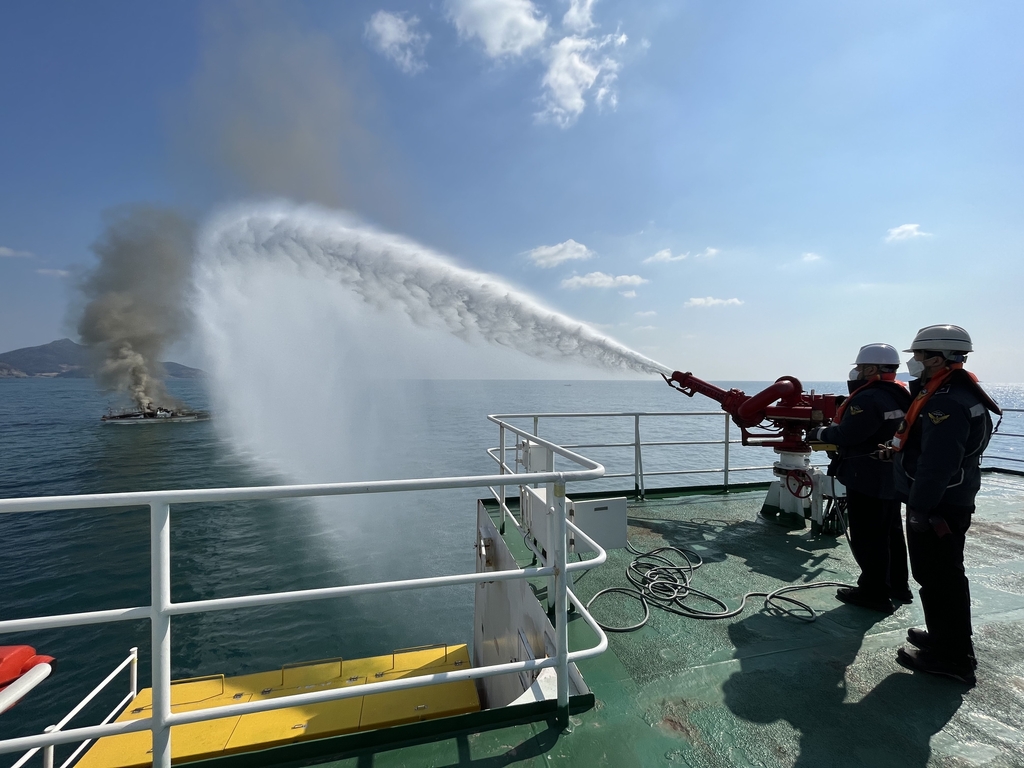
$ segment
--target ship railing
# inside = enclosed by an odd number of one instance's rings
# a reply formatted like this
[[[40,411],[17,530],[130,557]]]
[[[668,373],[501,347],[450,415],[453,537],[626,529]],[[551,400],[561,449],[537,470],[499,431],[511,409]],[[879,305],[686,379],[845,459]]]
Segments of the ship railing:
[[[606,560],[604,549],[566,519],[565,484],[595,480],[605,475],[601,464],[507,423],[502,429],[539,444],[578,467],[571,471],[526,473],[323,484],[118,493],[0,500],[0,514],[55,512],[70,510],[148,506],[150,511],[151,601],[149,605],[0,621],[0,634],[74,627],[124,621],[149,620],[151,632],[152,711],[147,717],[0,740],[0,753],[20,752],[142,731],[151,731],[154,768],[171,768],[171,727],[217,719],[433,685],[555,668],[557,683],[556,718],[563,726],[569,722],[569,664],[599,655],[607,649],[608,639],[581,601],[567,588],[573,571],[595,568]],[[197,710],[171,712],[171,625],[176,616],[390,592],[548,577],[555,593],[555,656],[465,669]],[[192,601],[174,602],[171,598],[170,512],[172,505],[237,501],[249,501],[494,487],[520,483],[552,485],[547,512],[556,542],[545,565],[512,570],[479,572]],[[595,634],[598,642],[587,649],[568,649],[568,608],[570,604]],[[567,533],[570,529],[599,555],[595,558],[570,564],[567,559]]]
[[[981,471],[986,471],[1018,475],[1024,475],[1024,452],[1016,456],[1000,455],[1015,452],[1024,438],[1024,424],[1022,418],[1018,416],[1011,416],[1009,420],[1004,419],[1008,414],[1024,414],[1024,409],[1014,408],[1002,408],[1004,420],[999,429],[994,435],[984,458],[988,460],[988,466],[983,467]],[[1011,463],[1009,467],[999,466],[990,463],[995,460]],[[1002,426],[1007,426],[1010,431],[1003,431]]]
[[[129,680],[128,693],[110,712],[100,724],[105,725],[113,719],[138,695],[138,647],[132,647],[127,658],[120,663],[109,675],[90,692],[63,718],[55,724],[47,727],[44,733],[60,731],[116,679],[118,675],[127,668],[129,672]],[[55,748],[53,744],[29,750],[9,768],[21,768],[39,751],[43,751],[42,762],[43,768],[55,768]],[[60,768],[68,768],[88,746],[94,740],[88,739],[79,744],[72,754],[61,764]]]
[[[489,416],[490,420],[499,424],[499,445],[488,451],[504,473],[515,472],[515,468],[508,465],[506,458],[509,449],[515,451],[515,445],[506,445],[507,437],[500,425],[510,420],[532,419],[532,436],[540,435],[540,420],[573,419],[633,419],[633,439],[625,442],[595,443],[560,443],[566,449],[629,449],[632,453],[632,471],[605,473],[604,479],[633,478],[635,496],[641,499],[645,497],[648,477],[679,476],[710,474],[723,476],[723,489],[729,490],[731,476],[740,473],[762,472],[772,470],[774,465],[735,466],[731,464],[731,446],[743,444],[741,440],[731,438],[732,418],[723,411],[673,411],[667,412],[623,411],[625,412],[535,413],[501,414]],[[697,417],[717,417],[723,421],[723,439],[709,440],[670,440],[646,441],[642,439],[641,419],[664,419],[668,417],[692,418]],[[650,471],[644,469],[644,449],[689,446],[711,446],[722,445],[722,465],[713,467]],[[505,498],[501,496],[498,503],[505,504]],[[826,466],[822,463],[814,463],[815,467]]]
[[[740,473],[764,472],[773,469],[773,465],[732,466],[730,446],[743,444],[740,439],[732,439],[730,435],[732,424],[730,414],[720,411],[687,411],[649,412],[645,411],[499,414],[488,416],[489,420],[499,425],[499,447],[487,450],[503,473],[516,473],[516,466],[510,466],[506,459],[509,450],[515,452],[517,446],[507,444],[505,425],[510,420],[532,419],[532,436],[539,436],[541,420],[574,419],[633,419],[633,439],[623,442],[578,443],[560,442],[563,448],[575,450],[590,449],[627,449],[632,452],[632,471],[620,472],[606,472],[604,479],[633,478],[635,496],[643,499],[647,490],[647,478],[667,476],[680,476],[708,474],[722,476],[722,489],[729,490],[731,477]],[[691,440],[647,441],[642,439],[641,419],[663,419],[667,417],[717,417],[723,421],[722,440]],[[644,469],[644,449],[689,446],[722,446],[722,466],[651,471]],[[1012,431],[997,431],[993,437],[995,445],[990,445],[984,459],[1010,462],[1012,467],[1000,467],[990,463],[982,468],[982,472],[1003,472],[1011,474],[1024,474],[1024,455],[1016,456],[999,455],[1015,451],[1002,438],[1018,441],[1024,440],[1024,427],[1017,419],[1010,422]],[[493,494],[503,509],[503,521],[508,512],[504,492],[504,485]],[[1024,414],[1024,409],[1002,408],[1004,414]],[[811,462],[814,467],[828,466],[826,462]]]

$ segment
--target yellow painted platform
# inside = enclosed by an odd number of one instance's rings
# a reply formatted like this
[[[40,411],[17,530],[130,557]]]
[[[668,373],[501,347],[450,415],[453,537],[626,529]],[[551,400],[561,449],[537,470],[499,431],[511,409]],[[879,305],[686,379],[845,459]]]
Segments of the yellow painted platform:
[[[171,728],[172,761],[179,763],[256,750],[307,740],[478,711],[481,704],[473,681],[462,681],[318,704],[224,718]],[[229,678],[222,675],[173,682],[170,696],[173,713],[218,707],[291,695],[467,668],[471,665],[466,644],[398,650],[387,655],[355,660],[331,659],[284,666],[279,670]],[[147,731],[101,739],[87,751],[78,764],[79,768],[131,768],[151,765],[151,734]],[[148,717],[152,706],[152,689],[143,689],[115,721],[119,722]]]

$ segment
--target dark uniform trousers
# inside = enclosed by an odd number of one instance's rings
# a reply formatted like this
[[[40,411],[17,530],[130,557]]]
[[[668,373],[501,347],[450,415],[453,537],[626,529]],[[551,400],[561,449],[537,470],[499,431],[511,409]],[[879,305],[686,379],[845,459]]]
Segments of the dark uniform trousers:
[[[908,526],[907,535],[912,571],[915,579],[920,585],[920,596],[931,643],[936,652],[960,661],[973,653],[969,584],[964,567],[964,553],[965,539],[975,507],[941,504],[929,513],[944,518],[951,532],[941,536],[932,527],[919,533]]]
[[[851,550],[862,571],[857,584],[866,593],[887,600],[891,590],[901,591],[908,588],[907,549],[904,538],[900,500],[881,499],[847,488],[847,505],[849,521]]]

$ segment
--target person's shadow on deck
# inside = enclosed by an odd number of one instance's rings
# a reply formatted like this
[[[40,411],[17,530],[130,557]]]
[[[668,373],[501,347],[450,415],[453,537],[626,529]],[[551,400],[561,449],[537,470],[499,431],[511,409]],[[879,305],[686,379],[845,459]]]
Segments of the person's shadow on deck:
[[[783,719],[799,732],[799,750],[792,765],[796,768],[820,768],[824,766],[925,768],[931,755],[930,738],[944,727],[960,707],[965,689],[953,682],[907,672],[893,672],[858,701],[848,701],[848,669],[858,654],[863,638],[863,634],[837,638],[834,644],[815,649],[810,655],[803,652],[798,660],[756,654],[741,660],[741,668],[722,685],[726,707],[740,719],[755,723],[769,724]],[[740,622],[730,627],[730,635],[740,642],[750,634]],[[841,611],[858,610],[844,607]]]

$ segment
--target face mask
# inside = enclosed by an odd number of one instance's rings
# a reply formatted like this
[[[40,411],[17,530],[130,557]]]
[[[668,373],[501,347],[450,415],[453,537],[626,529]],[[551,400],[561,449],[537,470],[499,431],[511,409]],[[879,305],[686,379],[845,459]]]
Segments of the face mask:
[[[848,376],[849,381],[856,381],[860,379],[860,372],[855,368],[850,371],[849,378]]]
[[[924,362],[912,358],[907,363],[908,373],[914,378],[920,378],[925,369]]]

